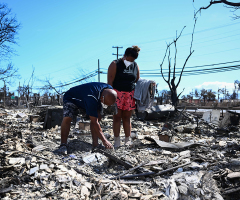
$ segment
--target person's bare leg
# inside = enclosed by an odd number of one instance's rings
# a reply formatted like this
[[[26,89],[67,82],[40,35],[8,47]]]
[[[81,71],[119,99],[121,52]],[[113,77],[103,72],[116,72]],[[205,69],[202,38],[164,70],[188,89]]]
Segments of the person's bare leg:
[[[122,114],[122,118],[124,131],[125,133],[125,137],[130,137],[131,131],[131,126],[132,128],[131,123],[132,110],[130,111],[124,110]]]
[[[113,124],[114,140],[114,148],[118,148],[121,144],[120,138],[120,134],[121,122],[122,110],[120,109],[118,109],[118,113],[117,114],[113,116]]]
[[[92,127],[90,123],[90,127],[92,136],[92,145],[93,147],[97,147],[98,145],[98,137],[96,132],[95,134],[95,131],[93,127]]]
[[[92,145],[93,147],[97,147],[98,145],[98,135],[95,131],[90,122],[90,128],[92,136]],[[99,111],[98,112],[98,121],[100,122],[102,118],[102,117]]]
[[[63,143],[67,144],[67,140],[69,133],[71,124],[72,118],[68,117],[64,117],[61,125],[61,144]]]
[[[113,115],[113,129],[114,135],[115,137],[119,137],[121,124],[122,114],[122,110],[120,109],[118,109],[118,113],[115,115]]]

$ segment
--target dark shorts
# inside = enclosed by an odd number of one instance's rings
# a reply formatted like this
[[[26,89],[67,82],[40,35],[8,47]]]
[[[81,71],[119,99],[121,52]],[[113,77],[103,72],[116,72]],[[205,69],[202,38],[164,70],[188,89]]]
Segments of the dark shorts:
[[[114,89],[117,93],[117,99],[116,101],[118,109],[130,111],[130,110],[134,110],[136,107],[135,103],[135,99],[133,98],[134,94],[134,90],[130,92],[120,91],[119,91],[115,89]]]
[[[66,102],[63,102],[63,117],[69,117],[73,119],[77,118],[76,117],[79,113],[79,108],[74,104],[68,101],[64,101]]]

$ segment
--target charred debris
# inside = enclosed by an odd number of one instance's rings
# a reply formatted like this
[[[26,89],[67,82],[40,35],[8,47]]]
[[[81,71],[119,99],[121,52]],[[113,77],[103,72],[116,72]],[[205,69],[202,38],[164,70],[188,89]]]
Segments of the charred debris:
[[[41,106],[30,109],[0,109],[0,198],[4,200],[15,199],[91,199],[99,200],[130,199],[192,200],[209,199],[239,199],[240,189],[240,177],[239,114],[231,111],[224,113],[212,110],[203,113],[189,112],[185,110],[170,111],[160,114],[165,110],[161,107],[156,107],[144,114],[135,113],[132,118],[132,125],[131,142],[114,150],[92,149],[89,124],[82,115],[72,125],[69,138],[68,156],[58,155],[55,151],[60,143],[61,107],[48,107]],[[106,137],[113,143],[112,116],[106,113],[100,124]],[[122,140],[125,134],[121,129]]]

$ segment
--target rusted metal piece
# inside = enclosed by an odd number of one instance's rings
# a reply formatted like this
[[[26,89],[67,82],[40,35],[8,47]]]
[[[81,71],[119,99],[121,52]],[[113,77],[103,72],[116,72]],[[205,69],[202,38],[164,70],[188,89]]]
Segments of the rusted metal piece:
[[[166,142],[171,142],[171,137],[168,135],[158,134],[159,138],[159,140]]]

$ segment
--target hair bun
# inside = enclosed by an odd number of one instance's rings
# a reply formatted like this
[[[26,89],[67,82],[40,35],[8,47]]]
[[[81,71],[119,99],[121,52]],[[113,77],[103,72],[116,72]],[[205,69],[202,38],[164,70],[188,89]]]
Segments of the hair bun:
[[[139,50],[141,49],[137,46],[132,46],[133,49],[137,52],[141,51]]]

